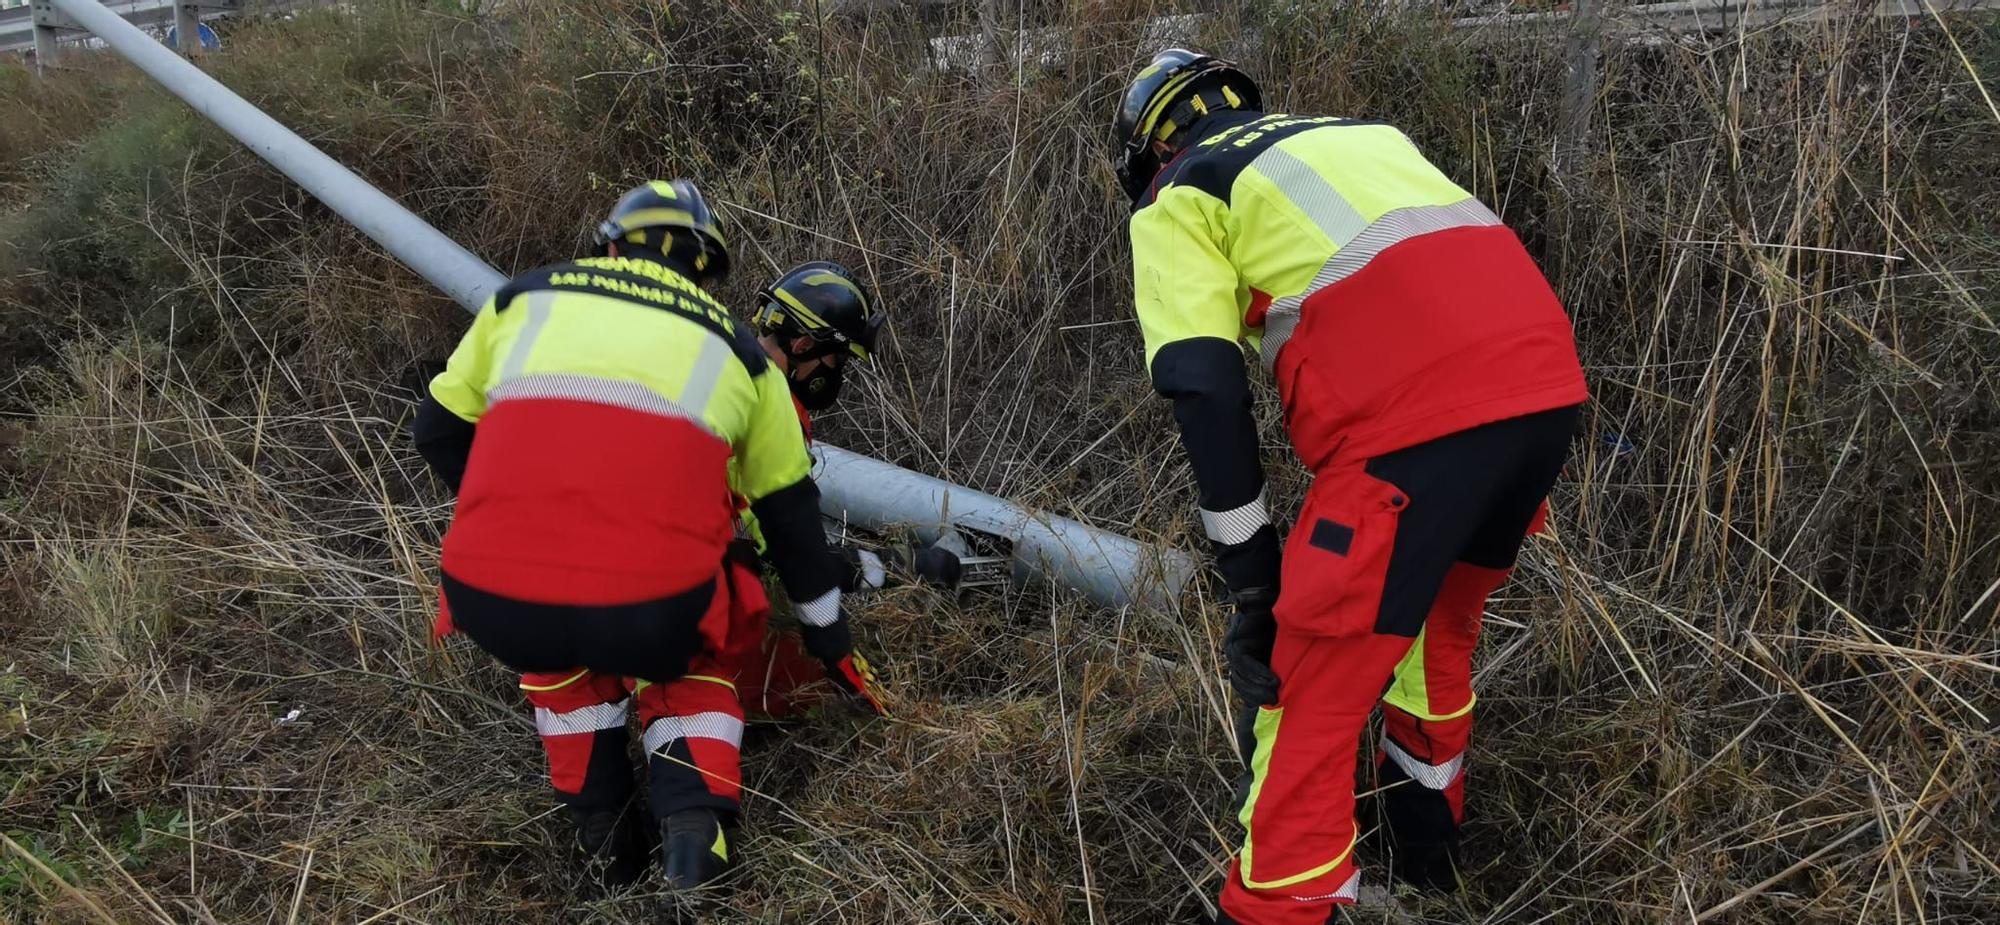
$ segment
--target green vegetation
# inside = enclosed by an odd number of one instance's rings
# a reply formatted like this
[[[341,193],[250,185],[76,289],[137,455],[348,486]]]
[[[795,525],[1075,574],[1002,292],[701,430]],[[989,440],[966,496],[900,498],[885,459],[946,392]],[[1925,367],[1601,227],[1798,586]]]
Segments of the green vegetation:
[[[1586,129],[1566,130],[1562,36],[1517,41],[1349,5],[1241,0],[1187,39],[1245,60],[1278,108],[1394,121],[1521,232],[1574,312],[1596,395],[1547,540],[1534,544],[1488,622],[1471,801],[1474,879],[1462,898],[1375,904],[1409,921],[1991,922],[1999,905],[2000,317],[2000,29],[1991,19],[1841,20],[1806,27],[1607,44]],[[468,644],[428,645],[435,542],[450,509],[402,437],[419,362],[448,352],[465,316],[317,202],[114,59],[74,56],[80,67],[41,79],[0,60],[0,784],[0,921],[574,922],[574,873],[510,679]],[[428,4],[366,1],[230,29],[215,75],[506,271],[578,253],[599,210],[636,179],[689,174],[722,199],[741,243],[731,305],[790,262],[822,256],[851,264],[892,301],[891,346],[820,435],[831,442],[1123,531],[1196,548],[1189,477],[1166,413],[1143,380],[1105,126],[1155,3],[1027,4],[1022,23],[1071,28],[1077,50],[1060,63],[935,72],[924,36],[985,28],[887,4],[821,19],[811,3]],[[714,922],[1182,922],[1212,897],[1235,832],[1225,816],[1235,769],[1216,646],[1221,610],[1115,615],[1045,592],[962,608],[916,589],[888,594],[861,615],[897,703],[894,722],[847,719],[752,732],[750,870]],[[596,904],[610,921],[648,921],[652,897]],[[1295,499],[1303,477],[1274,449],[1277,494]]]

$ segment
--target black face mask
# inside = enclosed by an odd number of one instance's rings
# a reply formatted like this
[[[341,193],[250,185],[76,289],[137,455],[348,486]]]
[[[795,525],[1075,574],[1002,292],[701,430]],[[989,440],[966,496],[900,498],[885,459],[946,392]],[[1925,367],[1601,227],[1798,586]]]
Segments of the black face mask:
[[[790,379],[791,389],[802,405],[809,411],[824,411],[836,403],[843,381],[843,368],[822,363],[811,373],[802,379],[794,377]]]

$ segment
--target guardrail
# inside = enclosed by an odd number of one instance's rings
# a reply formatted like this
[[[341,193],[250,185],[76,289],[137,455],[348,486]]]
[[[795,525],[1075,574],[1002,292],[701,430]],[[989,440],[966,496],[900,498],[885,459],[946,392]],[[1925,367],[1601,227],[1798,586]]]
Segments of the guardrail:
[[[34,49],[39,65],[46,67],[57,63],[63,37],[88,33],[52,0],[0,0],[0,53]],[[204,16],[235,13],[241,9],[240,0],[114,0],[104,6],[128,22],[141,27],[173,26],[181,51],[192,54],[200,52],[200,21]]]
[[[1036,576],[1076,589],[1105,607],[1174,606],[1196,568],[1192,558],[1180,551],[1155,547],[1069,519],[1031,510],[1008,501],[831,446],[818,448],[823,514],[875,531],[908,526],[929,539],[954,531],[997,540],[1011,558],[1018,577]],[[326,204],[467,310],[476,311],[505,280],[504,275],[110,9],[94,0],[33,0],[63,14],[74,29],[88,31]]]
[[[1649,44],[1671,34],[1714,33],[1848,17],[1909,18],[1961,12],[2000,9],[2000,0],[1861,0],[1857,3],[1822,0],[1674,0],[1670,2],[1604,4],[1598,0],[1575,0],[1574,9],[1500,13],[1452,19],[1451,24],[1478,41],[1481,32],[1492,39],[1563,35],[1571,23],[1594,19],[1593,31],[1606,38]],[[1012,32],[1000,31],[935,36],[929,40],[933,66],[942,71],[962,70],[986,65],[1023,63],[1047,67],[1068,55],[1070,36],[1066,27],[1041,27]],[[1142,46],[1162,46],[1192,41],[1210,14],[1198,13],[1157,17],[1140,24]]]
[[[1601,19],[1606,36],[1641,36],[1658,33],[1718,32],[1850,17],[1901,18],[1927,17],[1934,14],[2000,9],[2000,0],[1863,0],[1858,3],[1828,2],[1824,0],[1676,0],[1672,2],[1597,5],[1594,15]],[[1569,10],[1509,13],[1454,19],[1453,26],[1464,29],[1490,29],[1519,30],[1564,23],[1585,14]]]

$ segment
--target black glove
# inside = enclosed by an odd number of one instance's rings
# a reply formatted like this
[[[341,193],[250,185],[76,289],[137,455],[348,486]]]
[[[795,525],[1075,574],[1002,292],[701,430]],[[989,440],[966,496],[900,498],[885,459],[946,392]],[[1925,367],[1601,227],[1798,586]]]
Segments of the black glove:
[[[839,620],[828,626],[822,627],[800,624],[801,639],[805,649],[822,663],[828,677],[843,694],[881,716],[888,716],[877,680],[867,660],[853,649],[848,617],[844,612]]]
[[[900,544],[891,550],[897,559],[898,565],[921,581],[948,590],[956,590],[962,575],[962,565],[958,556],[950,551],[933,545],[919,548]]]
[[[1282,564],[1282,545],[1274,528],[1267,524],[1261,527],[1245,542],[1232,545],[1211,541],[1215,571],[1222,580],[1222,587],[1232,591],[1229,600],[1242,609],[1246,600],[1257,598],[1265,600],[1267,606],[1276,599],[1276,590],[1279,586]]]
[[[1272,611],[1273,595],[1260,591],[1231,595],[1236,605],[1224,642],[1224,652],[1232,686],[1248,707],[1275,705],[1278,701],[1278,680],[1270,665],[1277,627]]]
[[[754,542],[747,538],[739,537],[732,540],[725,549],[724,561],[740,566],[749,571],[751,575],[760,578],[764,575],[765,566]]]

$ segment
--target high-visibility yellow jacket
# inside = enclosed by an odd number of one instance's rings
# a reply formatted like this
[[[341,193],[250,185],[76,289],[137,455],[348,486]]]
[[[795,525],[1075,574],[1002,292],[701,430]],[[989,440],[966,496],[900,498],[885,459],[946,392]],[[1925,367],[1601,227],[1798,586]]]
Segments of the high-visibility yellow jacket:
[[[1302,461],[1317,471],[1351,460],[1365,459],[1490,422],[1579,403],[1587,396],[1567,314],[1519,240],[1487,207],[1432,166],[1403,134],[1390,125],[1334,118],[1220,111],[1197,126],[1201,138],[1164,167],[1130,220],[1136,303],[1151,378],[1158,392],[1172,399],[1200,490],[1203,521],[1221,556],[1233,547],[1254,564],[1220,562],[1232,588],[1276,586],[1276,541],[1262,502],[1263,480],[1240,340],[1251,342],[1276,378],[1289,433]]]
[[[513,280],[484,306],[443,371],[430,384],[432,433],[450,429],[436,422],[444,412],[477,430],[465,455],[454,522],[444,542],[442,567],[456,579],[496,594],[545,603],[614,604],[672,595],[714,577],[732,534],[738,496],[757,510],[777,568],[791,597],[818,610],[838,607],[837,564],[825,546],[804,438],[788,386],[746,328],[688,278],[663,263],[631,258],[592,258],[531,271]]]
[[[760,556],[768,555],[769,548],[754,511],[746,509],[739,512],[738,529],[739,536],[749,541]],[[809,413],[794,397],[793,403],[806,444],[810,449],[813,439],[811,421]]]

